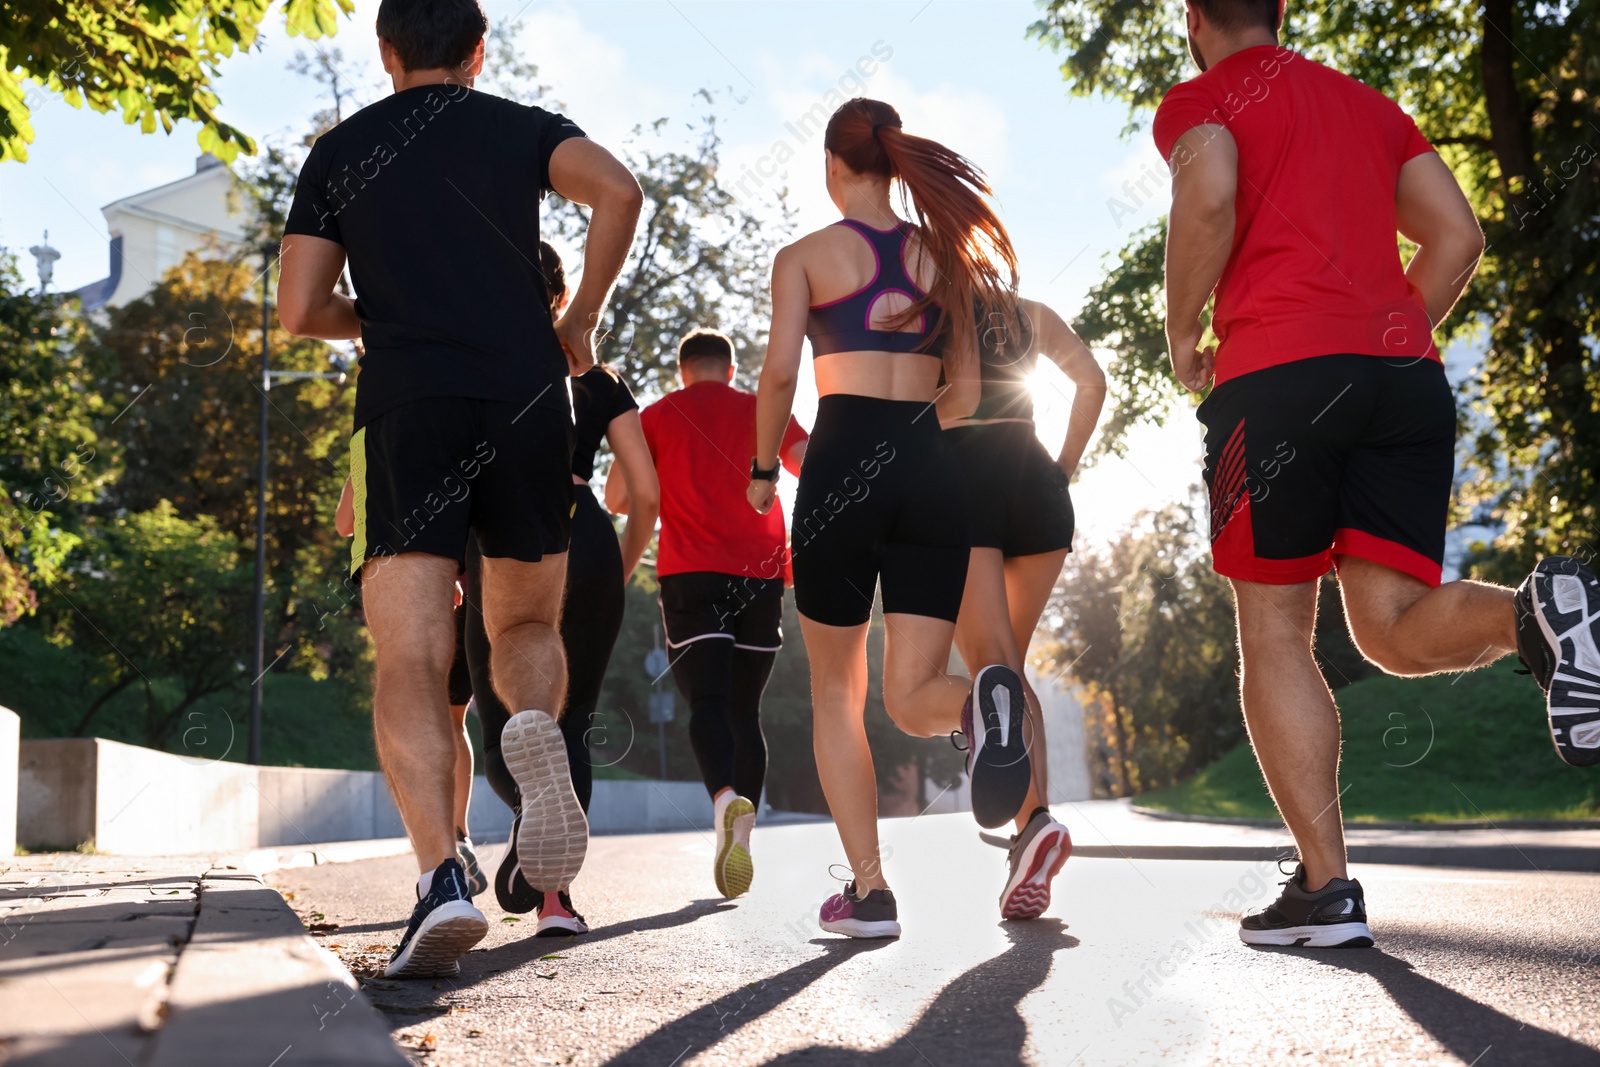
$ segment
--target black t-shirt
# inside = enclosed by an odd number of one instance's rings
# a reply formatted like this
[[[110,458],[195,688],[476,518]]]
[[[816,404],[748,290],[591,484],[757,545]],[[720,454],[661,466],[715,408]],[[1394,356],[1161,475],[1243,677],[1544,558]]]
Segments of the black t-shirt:
[[[600,365],[572,380],[572,399],[574,426],[573,474],[587,481],[593,477],[595,455],[611,421],[628,411],[637,409],[637,404],[627,384],[610,368]]]
[[[444,396],[500,400],[527,406],[565,409],[567,364],[554,332],[538,260],[540,202],[549,189],[548,164],[556,145],[583,132],[565,117],[456,85],[438,84],[412,87],[362,109],[323,135],[313,146],[301,172],[284,232],[332,240],[345,246],[366,350],[358,379],[355,424],[358,428],[388,409],[420,398]]]
[[[1038,358],[1032,326],[1020,306],[1014,320],[1007,322],[1003,317],[991,322],[985,320],[981,306],[976,306],[981,374],[981,399],[971,418],[980,419],[1009,418],[1033,420],[1034,414],[1032,395],[1027,379],[1036,367]]]

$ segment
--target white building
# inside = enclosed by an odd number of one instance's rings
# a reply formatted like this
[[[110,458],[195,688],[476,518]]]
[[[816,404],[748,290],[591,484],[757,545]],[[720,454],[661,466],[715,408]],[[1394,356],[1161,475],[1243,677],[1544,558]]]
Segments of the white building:
[[[108,276],[74,291],[87,310],[121,306],[147,293],[167,270],[178,264],[191,251],[238,244],[244,241],[242,212],[247,201],[234,173],[216,157],[206,154],[197,158],[193,174],[108,204],[102,208],[110,236]]]

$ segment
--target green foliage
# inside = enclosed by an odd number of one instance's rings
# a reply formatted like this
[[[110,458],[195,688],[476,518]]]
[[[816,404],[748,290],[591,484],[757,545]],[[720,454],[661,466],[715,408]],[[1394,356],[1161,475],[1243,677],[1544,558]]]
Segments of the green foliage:
[[[1592,818],[1600,815],[1600,784],[1590,772],[1563,764],[1553,751],[1540,692],[1528,678],[1516,675],[1510,662],[1461,676],[1403,679],[1381,676],[1351,685],[1339,694],[1344,737],[1340,774],[1346,820],[1499,820],[1523,818]],[[1250,746],[1245,742],[1208,768],[1178,786],[1140,795],[1137,802],[1166,810],[1196,814],[1262,818],[1277,817]],[[1484,759],[1483,739],[1494,738],[1494,759]]]
[[[152,0],[124,5],[76,0],[63,0],[22,10],[7,8],[0,22],[0,160],[27,160],[27,144],[32,141],[31,111],[38,101],[35,86],[61,94],[68,104],[106,113],[119,108],[127,124],[138,123],[143,133],[153,133],[158,123],[170,134],[175,120],[189,119],[200,123],[199,146],[225,160],[232,160],[240,149],[255,151],[249,136],[217,117],[220,101],[212,86],[222,59],[253,48],[269,7],[268,0]],[[335,33],[338,15],[354,13],[354,0],[284,0],[286,32],[315,39]]]
[[[26,293],[12,257],[0,249],[0,412],[0,568],[0,629],[38,607],[36,584],[57,581],[69,552],[79,542],[73,506],[87,502],[114,472],[114,455],[97,436],[93,422],[106,411],[102,398],[85,386],[84,355],[87,332],[81,320],[70,313],[62,297]]]
[[[693,327],[715,327],[732,337],[739,360],[739,383],[749,388],[756,379],[765,348],[765,333],[770,317],[769,280],[772,256],[793,230],[790,212],[780,204],[780,221],[757,219],[716,181],[721,141],[713,114],[701,119],[699,142],[689,151],[652,149],[643,142],[662,133],[666,119],[635,129],[635,140],[619,153],[643,187],[644,205],[632,253],[612,296],[608,334],[600,344],[600,358],[620,370],[637,392],[660,394],[673,386],[676,343]],[[554,232],[577,247],[587,224],[583,208],[552,197],[548,221]],[[578,273],[582,265],[568,264],[569,275]],[[701,91],[709,107],[714,98]]]
[[[1600,126],[1600,5],[1590,0],[1487,0],[1483,4],[1379,3],[1370,0],[1299,0],[1289,6],[1284,43],[1399,100],[1451,165],[1475,206],[1489,244],[1478,273],[1440,342],[1484,330],[1489,348],[1472,390],[1485,422],[1473,441],[1479,470],[1462,504],[1489,504],[1508,525],[1498,549],[1503,571],[1515,572],[1542,551],[1589,551],[1600,521],[1600,345],[1600,303],[1594,299],[1600,260],[1600,144],[1594,137]],[[1062,73],[1073,93],[1119,98],[1130,106],[1129,132],[1141,129],[1167,89],[1195,73],[1185,51],[1181,0],[1048,0],[1029,34],[1063,55]],[[1085,335],[1116,352],[1113,368],[1126,393],[1111,421],[1107,447],[1116,449],[1127,426],[1163,414],[1177,386],[1163,386],[1159,233],[1136,234],[1105,282],[1091,295]]]

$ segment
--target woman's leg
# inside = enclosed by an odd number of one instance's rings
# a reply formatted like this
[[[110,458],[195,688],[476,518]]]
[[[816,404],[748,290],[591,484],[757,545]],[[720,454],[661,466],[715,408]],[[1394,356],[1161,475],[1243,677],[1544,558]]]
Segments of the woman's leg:
[[[1025,827],[1033,812],[1047,803],[1039,769],[1044,760],[1042,721],[1037,698],[1024,677],[1023,655],[1014,636],[1006,576],[1006,562],[998,548],[978,547],[971,550],[965,590],[956,628],[956,644],[969,671],[993,663],[1002,664],[1012,669],[1022,681],[1027,705],[1027,718],[1024,725],[1026,744],[1032,770],[1032,782],[1014,821],[1019,830]]]
[[[574,789],[584,811],[588,811],[592,794],[592,763],[588,740],[609,660],[620,632],[625,604],[624,579],[620,549],[611,522],[588,487],[578,487],[568,562],[568,575],[560,631],[568,667],[568,685],[561,723]]]
[[[961,728],[962,709],[972,688],[967,677],[945,674],[955,631],[955,623],[925,616],[891,613],[885,615],[885,638],[883,695],[886,711],[901,730],[918,738],[947,735]]]
[[[450,706],[454,735],[455,759],[455,777],[454,800],[455,826],[458,837],[469,837],[468,813],[473,775],[473,753],[465,723],[467,707],[463,704]]]
[[[1062,570],[1067,549],[1016,557],[1004,561],[1005,590],[1014,639],[1024,662],[1040,619]],[[1033,777],[1033,792],[1040,806],[1049,806],[1047,740],[1038,696],[1024,677],[1032,726],[1031,769]]]
[[[801,626],[810,662],[813,706],[814,752],[821,784],[855,879],[858,897],[887,886],[879,856],[875,771],[864,724],[868,679],[866,649],[867,624],[843,627],[824,625],[801,615]]]

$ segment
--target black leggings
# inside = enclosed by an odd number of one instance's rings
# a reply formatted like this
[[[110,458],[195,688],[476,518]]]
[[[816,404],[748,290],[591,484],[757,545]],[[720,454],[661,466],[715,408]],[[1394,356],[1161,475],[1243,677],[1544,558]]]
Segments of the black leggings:
[[[693,642],[673,652],[673,680],[690,705],[690,740],[709,795],[729,786],[739,795],[759,804],[767,766],[767,750],[759,719],[760,701],[775,661],[775,652],[738,649],[732,639],[711,637]]]
[[[572,520],[572,539],[567,560],[566,591],[560,626],[569,680],[561,723],[574,790],[584,810],[588,810],[592,792],[592,771],[587,739],[609,661],[620,631],[625,599],[620,546],[609,517],[588,486],[575,486],[576,507]],[[486,776],[495,793],[514,810],[520,803],[517,785],[507,769],[500,748],[500,736],[510,714],[493,689],[490,675],[489,642],[481,609],[478,553],[474,542],[469,548],[465,603],[468,607],[466,648],[473,692],[483,731]]]

